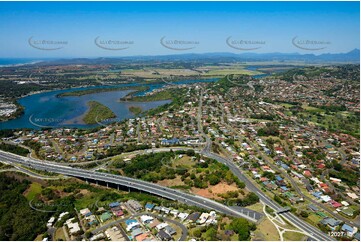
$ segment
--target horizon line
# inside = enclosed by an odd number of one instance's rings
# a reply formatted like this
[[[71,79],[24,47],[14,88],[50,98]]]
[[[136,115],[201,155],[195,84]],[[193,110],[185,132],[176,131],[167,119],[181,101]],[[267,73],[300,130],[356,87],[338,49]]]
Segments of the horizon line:
[[[108,58],[120,58],[141,57],[162,57],[171,56],[192,55],[196,55],[217,54],[227,54],[238,55],[251,54],[255,55],[276,54],[297,54],[302,56],[305,55],[310,55],[319,56],[327,54],[335,55],[340,54],[347,54],[352,52],[356,50],[360,51],[360,49],[358,48],[354,48],[349,51],[343,52],[337,52],[333,53],[329,52],[322,53],[316,54],[318,53],[311,53],[289,52],[263,52],[265,53],[249,52],[236,53],[234,52],[206,52],[198,53],[194,52],[166,54],[152,55],[130,55],[120,56],[122,55],[116,56],[92,56],[84,57],[86,56],[69,57],[71,56],[65,57],[0,57],[0,59],[87,59]]]

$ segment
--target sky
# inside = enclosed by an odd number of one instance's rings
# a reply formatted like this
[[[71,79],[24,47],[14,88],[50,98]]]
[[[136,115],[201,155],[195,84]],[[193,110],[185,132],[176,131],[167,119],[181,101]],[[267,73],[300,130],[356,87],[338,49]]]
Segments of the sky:
[[[62,57],[66,58],[87,57],[100,57],[146,55],[159,55],[193,53],[227,52],[238,53],[271,53],[275,52],[290,53],[311,53],[315,54],[347,52],[360,47],[360,2],[0,2],[0,58],[45,58]],[[180,43],[174,40],[185,41]]]

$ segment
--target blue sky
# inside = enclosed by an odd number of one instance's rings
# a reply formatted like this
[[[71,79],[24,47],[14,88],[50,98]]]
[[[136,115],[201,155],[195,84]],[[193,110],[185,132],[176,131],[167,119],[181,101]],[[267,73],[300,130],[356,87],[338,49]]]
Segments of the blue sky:
[[[347,52],[355,48],[359,48],[360,42],[360,11],[359,2],[204,2],[51,2],[0,2],[0,57],[14,57],[18,58],[35,57],[39,58],[54,57],[86,57],[175,54],[187,53],[228,52],[238,53],[251,52],[261,53],[280,52],[293,53],[293,52],[317,54]],[[160,44],[160,40],[163,36],[170,40],[174,39],[197,42],[194,49],[187,51],[183,51],[168,49]],[[103,40],[133,41],[128,49],[115,51],[102,49],[95,45],[94,40],[98,36]],[[226,39],[231,36],[233,40],[263,41],[260,49],[250,51],[240,50],[232,48],[226,44]],[[299,49],[292,44],[292,39],[296,37],[303,40],[328,41],[326,48],[318,51]],[[47,51],[34,48],[28,44],[30,36],[34,40],[66,41],[62,49]]]

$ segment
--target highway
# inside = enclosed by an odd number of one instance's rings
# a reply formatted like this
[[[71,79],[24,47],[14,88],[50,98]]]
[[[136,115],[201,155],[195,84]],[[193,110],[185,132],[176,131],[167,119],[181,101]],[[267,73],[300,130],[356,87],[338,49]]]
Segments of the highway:
[[[198,129],[200,133],[204,136],[206,140],[206,144],[205,148],[201,152],[201,154],[214,159],[228,166],[234,175],[239,179],[245,183],[247,188],[251,191],[255,192],[259,196],[260,200],[268,206],[276,211],[282,207],[274,201],[270,199],[242,173],[240,169],[235,165],[233,161],[220,156],[211,152],[211,147],[212,143],[209,137],[203,131],[202,122],[201,124],[203,97],[203,90],[201,90],[198,111],[197,119],[198,123]],[[330,241],[335,239],[329,236],[321,231],[317,228],[313,226],[302,220],[290,212],[280,214],[283,218],[287,220],[296,227],[303,231],[310,237],[313,239],[321,241]]]
[[[246,139],[246,140],[257,152],[267,164],[268,165],[274,170],[282,174],[282,176],[288,179],[292,185],[292,186],[299,195],[299,196],[308,201],[316,206],[317,206],[331,214],[339,220],[340,220],[353,226],[355,226],[359,227],[359,223],[355,223],[344,217],[338,214],[335,214],[333,209],[328,208],[327,206],[319,202],[315,199],[312,199],[306,195],[302,193],[302,192],[299,186],[295,181],[296,180],[292,179],[286,171],[273,164],[272,160],[261,151],[256,144],[247,138]],[[328,169],[324,170],[328,172]],[[332,186],[329,182],[325,182],[328,183]]]
[[[257,222],[257,218],[253,212],[253,217],[246,213],[241,212],[237,209],[231,208],[227,206],[209,199],[165,187],[152,183],[127,177],[105,173],[82,169],[69,167],[61,165],[53,164],[31,158],[23,157],[3,151],[0,151],[0,160],[15,164],[20,164],[38,170],[52,172],[69,176],[114,184],[126,187],[130,187],[138,190],[157,195],[161,197],[176,201],[190,205],[195,206],[209,210],[213,210],[228,215],[238,217],[242,217],[253,222]]]
[[[233,173],[235,175],[242,181],[245,183],[247,188],[254,192],[259,196],[260,200],[264,202],[268,206],[276,211],[282,207],[274,201],[265,196],[261,190],[250,181],[248,179],[245,175],[243,175],[239,168],[230,160],[222,157],[216,154],[205,152],[201,153],[210,158],[216,159],[218,161],[228,166]],[[313,226],[302,220],[293,214],[289,212],[280,214],[280,215],[291,223],[296,227],[304,231],[311,237],[314,239],[322,241],[330,241],[334,239]]]
[[[240,212],[239,209],[229,207],[209,199],[168,188],[155,184],[131,178],[88,170],[78,168],[74,168],[38,160],[31,158],[27,158],[6,152],[0,150],[0,160],[12,163],[19,164],[39,170],[47,171],[80,178],[106,182],[136,189],[160,196],[172,200],[210,210],[214,210],[218,212],[233,216],[245,218],[253,222],[257,222],[258,218],[253,214],[253,217],[250,217],[248,212],[246,213]],[[200,153],[206,156],[214,159],[228,166],[233,173],[242,181],[245,182],[247,188],[252,191],[255,192],[264,203],[276,211],[281,208],[278,204],[264,195],[262,191],[244,176],[238,167],[230,160],[212,153],[207,149]],[[302,220],[291,213],[285,213],[280,215],[282,216],[296,227],[306,232],[311,237],[317,240],[324,241],[329,241],[334,239],[313,226]]]

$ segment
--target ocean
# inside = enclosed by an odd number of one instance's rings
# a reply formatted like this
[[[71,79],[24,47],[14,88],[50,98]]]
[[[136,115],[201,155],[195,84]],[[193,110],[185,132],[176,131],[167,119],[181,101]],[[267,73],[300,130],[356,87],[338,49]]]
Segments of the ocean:
[[[0,58],[0,67],[8,66],[19,65],[30,64],[42,61],[41,59],[29,58]]]

